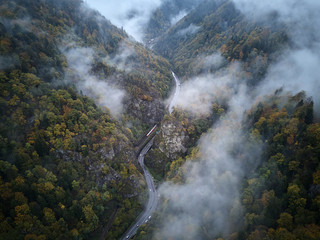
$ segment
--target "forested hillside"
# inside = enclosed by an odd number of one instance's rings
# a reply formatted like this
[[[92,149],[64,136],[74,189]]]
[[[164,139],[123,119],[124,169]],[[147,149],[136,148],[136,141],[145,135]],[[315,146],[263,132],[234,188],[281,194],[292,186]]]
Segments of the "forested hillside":
[[[145,36],[145,42],[152,46],[156,38],[157,38],[166,32],[169,28],[173,26],[186,15],[196,7],[205,0],[199,0],[195,1],[189,0],[166,0],[162,2],[160,7],[153,12],[151,17],[144,32]]]
[[[162,203],[157,214],[151,222],[141,228],[136,239],[320,239],[319,190],[318,178],[320,154],[319,131],[318,108],[314,106],[313,98],[318,99],[317,95],[309,96],[303,91],[293,95],[303,84],[295,84],[296,89],[284,90],[296,76],[284,74],[277,80],[284,84],[275,91],[267,94],[264,88],[271,85],[267,82],[279,76],[270,74],[270,68],[277,68],[276,64],[282,57],[294,62],[288,52],[307,48],[318,40],[310,38],[305,46],[298,45],[291,32],[292,22],[277,22],[276,12],[263,19],[246,17],[236,6],[233,1],[205,1],[156,39],[152,49],[171,61],[175,70],[185,81],[182,85],[181,94],[194,94],[180,97],[187,103],[176,107],[173,113],[164,117],[160,133],[156,138],[154,146],[145,160],[157,179],[164,182],[160,187]],[[299,80],[304,81],[306,89],[310,78],[304,74]],[[283,73],[293,66],[289,64],[279,68]],[[259,95],[249,103],[244,96]],[[246,109],[242,118],[236,119],[243,107]],[[209,104],[206,112],[199,111],[205,104]],[[303,73],[304,67],[294,72],[299,76]],[[310,61],[304,66],[310,69]],[[249,109],[243,106],[254,104]]]
[[[240,234],[247,239],[261,239],[265,238],[278,239],[320,239],[319,214],[319,168],[320,144],[319,139],[320,127],[319,123],[313,123],[313,101],[302,92],[295,96],[282,97],[275,95],[263,103],[258,104],[248,116],[250,122],[249,129],[253,137],[266,143],[263,156],[263,163],[254,173],[250,174],[244,182],[241,200],[245,210],[244,227]]]
[[[242,13],[235,7],[233,2],[228,0],[222,1],[205,1],[192,11],[179,22],[171,28],[156,41],[153,47],[155,51],[170,60],[179,76],[193,76],[204,72],[204,70],[213,72],[218,69],[205,67],[205,57],[219,53],[229,61],[239,60],[244,62],[246,71],[249,78],[255,81],[263,76],[270,61],[274,56],[270,55],[281,48],[278,47],[287,43],[287,39],[285,27],[280,25],[276,27],[265,22],[253,21],[248,21]]]
[[[145,155],[145,163],[158,190],[153,194],[160,199],[157,210],[137,225],[138,232],[131,235],[133,239],[220,239],[320,240],[320,172],[319,77],[317,71],[320,63],[318,5],[309,1],[292,3],[288,0],[279,0],[276,10],[266,3],[243,0],[159,0],[157,9],[142,15],[150,18],[145,25],[131,27],[144,29],[144,44],[136,41],[120,26],[115,26],[97,11],[89,8],[84,0],[2,0],[0,4],[0,239],[118,239],[127,237],[128,231],[144,208],[150,191],[143,176],[144,166],[138,163],[138,144],[156,123],[152,149]],[[173,93],[178,95],[172,113],[167,110]],[[126,18],[134,18],[140,13],[128,10]],[[174,79],[171,71],[175,72],[181,82]]]
[[[1,1],[0,12],[1,70],[0,74],[1,96],[0,138],[1,198],[1,239],[87,239],[100,234],[116,211],[116,222],[108,233],[108,239],[117,239],[136,216],[141,208],[141,201],[136,201],[143,188],[142,176],[138,170],[133,144],[149,125],[160,120],[164,109],[161,99],[167,96],[172,78],[168,62],[156,56],[141,45],[128,39],[124,31],[115,27],[97,12],[89,9],[80,1]],[[97,87],[102,86],[102,90],[110,88],[123,92],[124,97],[117,100],[124,106],[122,112],[115,117],[107,102],[99,101],[103,92],[91,93],[93,89],[82,87],[89,78]],[[130,49],[129,58],[122,58],[123,46]],[[156,107],[158,111],[149,111]]]
[[[175,70],[183,80],[193,79],[196,88],[210,88],[215,85],[214,80],[208,80],[215,76],[223,78],[226,72],[232,72],[228,78],[238,75],[241,80],[253,89],[265,75],[270,64],[277,58],[288,43],[287,35],[283,24],[276,28],[268,23],[249,20],[236,8],[233,1],[204,1],[196,2],[194,9],[176,24],[156,39],[152,49],[170,60]],[[170,134],[161,134],[157,136],[155,143],[159,148],[152,149],[147,159],[147,164],[163,177],[169,168],[170,161],[191,151],[191,147],[196,145],[201,135],[210,129],[228,109],[228,98],[220,97],[219,91],[215,93],[209,91],[201,94],[199,104],[203,105],[208,104],[208,111],[199,113],[197,109],[202,109],[199,105],[191,106],[196,112],[186,111],[185,107],[177,107],[171,116],[165,116],[162,124],[163,128],[169,124],[173,130]],[[181,148],[171,149],[166,139],[172,139],[174,135],[179,136],[182,140]],[[225,89],[221,87],[220,92],[233,87],[229,84],[227,79],[221,79],[222,83],[226,80]],[[212,102],[208,103],[206,94],[213,98]],[[167,18],[171,15],[170,11],[163,11]],[[180,5],[177,9],[185,9]],[[200,76],[205,76],[204,82]],[[159,159],[154,162],[150,159]],[[170,150],[175,153],[170,155]],[[187,89],[187,93],[193,89]],[[176,142],[170,144],[176,146]],[[187,102],[192,100],[183,99]],[[239,62],[240,67],[236,66]],[[187,96],[192,98],[196,96]],[[167,130],[163,129],[162,133]]]
[[[311,98],[306,98],[304,91],[294,96],[288,95],[284,96],[279,92],[257,104],[247,113],[243,127],[242,141],[247,151],[253,151],[249,154],[255,155],[252,146],[262,145],[262,160],[255,159],[252,163],[248,162],[248,153],[243,153],[241,149],[233,149],[232,153],[246,169],[250,169],[241,184],[240,202],[225,213],[229,218],[228,227],[233,223],[233,231],[228,233],[218,233],[214,228],[217,224],[217,217],[222,216],[210,210],[210,203],[207,207],[197,209],[201,214],[201,227],[192,221],[185,225],[182,232],[178,231],[180,236],[187,239],[196,232],[198,239],[205,239],[209,236],[214,236],[219,239],[320,239],[320,233],[319,198],[320,194],[319,183],[320,123],[314,123],[313,112],[313,102]],[[167,165],[164,174],[167,181],[181,186],[188,185],[198,181],[190,176],[190,163],[197,164],[205,164],[203,157],[204,153],[202,147],[195,147],[186,157],[178,158]],[[172,208],[175,204],[173,199],[164,197],[159,213],[149,225],[143,227],[138,235],[137,239],[162,239],[168,237],[173,229],[166,228],[166,233],[162,230],[165,218],[165,222],[180,221],[176,218],[184,214],[180,209]],[[206,193],[192,189],[195,193],[202,194]],[[253,167],[258,163],[258,168]],[[178,199],[177,192],[174,196]],[[153,158],[158,162],[157,157]]]

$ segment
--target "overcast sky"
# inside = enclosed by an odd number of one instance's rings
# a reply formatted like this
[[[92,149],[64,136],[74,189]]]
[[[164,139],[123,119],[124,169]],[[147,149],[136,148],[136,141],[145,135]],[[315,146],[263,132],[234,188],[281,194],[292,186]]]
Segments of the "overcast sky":
[[[153,10],[154,10],[161,5],[161,0],[86,0],[85,2],[92,8],[97,10],[108,19],[115,25],[119,27],[123,27],[128,34],[134,37],[137,41],[142,41],[143,35],[143,29],[148,21]]]

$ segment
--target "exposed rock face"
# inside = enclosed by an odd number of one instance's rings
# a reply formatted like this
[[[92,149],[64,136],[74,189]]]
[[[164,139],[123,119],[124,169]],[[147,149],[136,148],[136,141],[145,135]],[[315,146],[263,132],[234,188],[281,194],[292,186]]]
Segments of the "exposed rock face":
[[[146,113],[147,113],[144,118],[144,121],[150,123],[151,124],[161,121],[164,114],[164,106],[162,102],[158,99],[157,99],[148,104],[145,105]]]
[[[113,148],[110,148],[112,149],[108,151],[107,148],[104,148],[106,147],[100,149],[99,148],[98,153],[101,154],[102,159],[112,160],[115,155],[115,152]]]
[[[180,155],[186,152],[187,150],[187,143],[189,139],[183,127],[179,121],[175,120],[165,120],[167,121],[163,121],[161,128],[161,136],[162,140],[159,145],[160,151],[164,152],[168,158],[173,159],[175,159]]]
[[[162,102],[159,98],[154,98],[150,101],[143,100],[139,98],[133,98],[128,101],[127,105],[128,107],[127,112],[139,119],[143,122],[147,124],[153,124],[161,121],[164,114],[164,106]]]

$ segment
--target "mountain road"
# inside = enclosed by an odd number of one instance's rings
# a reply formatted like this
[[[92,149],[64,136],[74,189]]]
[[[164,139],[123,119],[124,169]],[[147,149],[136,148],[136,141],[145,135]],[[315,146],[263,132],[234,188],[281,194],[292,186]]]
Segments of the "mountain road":
[[[154,136],[144,147],[141,151],[138,157],[138,161],[143,170],[147,185],[148,189],[149,197],[147,204],[144,210],[137,219],[126,232],[121,239],[124,240],[132,238],[136,234],[139,227],[144,224],[150,221],[151,217],[153,213],[156,209],[158,204],[160,195],[157,191],[152,177],[150,173],[146,168],[144,164],[144,158],[148,151],[149,151],[153,144]],[[176,85],[174,94],[170,102],[168,109],[170,114],[171,114],[176,103],[178,96],[180,92],[180,81],[173,71],[172,73]],[[156,124],[150,131],[147,136],[156,128]]]

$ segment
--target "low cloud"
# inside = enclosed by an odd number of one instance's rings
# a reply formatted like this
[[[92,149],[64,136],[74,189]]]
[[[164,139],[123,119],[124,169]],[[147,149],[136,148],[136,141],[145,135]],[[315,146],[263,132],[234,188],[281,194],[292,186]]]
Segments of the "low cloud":
[[[252,142],[242,134],[241,127],[244,120],[246,110],[251,106],[252,98],[245,85],[239,83],[237,93],[233,92],[228,101],[229,110],[225,117],[208,132],[201,137],[199,144],[200,158],[195,160],[186,162],[183,168],[185,183],[183,184],[164,183],[159,190],[162,197],[169,200],[165,206],[166,219],[162,224],[159,231],[155,233],[155,237],[159,239],[206,239],[205,235],[213,237],[217,237],[220,234],[224,235],[232,233],[241,224],[243,211],[240,202],[240,196],[241,182],[246,173],[254,168],[258,162],[262,145],[258,142]]]
[[[189,26],[185,28],[178,31],[177,34],[183,36],[192,35],[198,32],[201,27],[194,25],[195,24],[190,24]]]
[[[263,96],[273,94],[276,89],[282,88],[286,94],[290,92],[294,94],[303,90],[315,100],[315,112],[319,107],[319,99],[320,81],[317,69],[320,64],[320,33],[318,29],[320,25],[318,14],[320,10],[320,2],[309,0],[304,1],[278,0],[266,1],[244,0],[233,0],[239,8],[247,17],[267,21],[271,15],[276,16],[278,21],[285,22],[289,27],[288,31],[292,45],[284,53],[275,63],[271,64],[265,77],[260,85],[249,91],[245,83],[245,79],[241,78],[241,64],[232,72],[217,72],[213,74],[201,75],[186,82],[182,85],[179,106],[188,111],[195,113],[209,112],[212,101],[222,100],[227,103],[228,109],[226,115],[205,134],[200,139],[198,145],[200,154],[198,159],[188,162],[183,166],[184,184],[176,184],[167,182],[160,186],[160,192],[166,200],[163,211],[167,214],[159,229],[154,236],[159,239],[206,239],[221,236],[225,236],[239,229],[243,216],[240,199],[241,183],[244,177],[258,165],[263,144],[258,139],[252,140],[242,133],[241,129],[245,120],[245,112],[255,104],[257,99],[263,99]]]
[[[71,81],[77,86],[78,90],[91,97],[101,106],[107,107],[110,111],[113,116],[119,117],[123,111],[123,106],[122,102],[125,95],[125,91],[111,83],[112,79],[98,79],[95,75],[90,74],[94,53],[93,49],[89,48],[75,47],[70,48],[70,49],[63,51],[66,57],[67,57],[68,65],[72,72],[68,74],[66,81]]]
[[[26,16],[27,17],[14,19],[4,17],[0,17],[0,21],[5,27],[8,32],[12,32],[12,31],[15,26],[19,26],[21,28],[18,30],[25,32],[30,31],[28,32],[32,32],[33,28],[32,21],[30,17]]]
[[[133,62],[130,58],[135,56],[135,51],[133,46],[125,43],[126,42],[122,42],[119,46],[119,47],[115,55],[113,56],[107,56],[104,60],[105,63],[112,66],[124,71],[129,72],[134,69]]]
[[[308,96],[312,96],[315,103],[315,110],[317,114],[319,114],[320,100],[319,96],[320,84],[320,77],[318,71],[320,64],[320,54],[310,49],[301,49],[295,50],[287,51],[281,59],[271,66],[266,78],[259,87],[261,93],[258,95],[262,95],[264,93],[270,93],[280,88],[282,88],[295,94],[303,90],[305,91]]]
[[[172,17],[170,23],[171,21],[171,25],[174,25],[175,24],[188,14],[189,13],[185,10],[181,10],[178,14]]]
[[[217,54],[215,54],[204,57],[203,64],[203,68],[211,68],[213,67],[217,69],[225,62],[224,56],[223,58],[220,53]]]
[[[0,70],[4,70],[16,68],[15,67],[20,64],[20,62],[18,58],[19,57],[9,56],[0,56]]]
[[[214,74],[204,74],[191,79],[182,84],[177,106],[193,114],[205,114],[210,113],[213,102],[222,102],[228,106],[228,110],[225,116],[218,121],[208,132],[201,137],[198,143],[199,151],[199,157],[192,161],[187,161],[183,167],[184,184],[174,184],[170,182],[166,182],[160,186],[159,190],[162,197],[167,200],[164,209],[165,219],[160,226],[160,230],[155,233],[155,238],[160,239],[207,239],[208,236],[213,237],[229,235],[241,225],[243,217],[243,211],[240,198],[241,182],[246,174],[257,166],[263,144],[259,141],[253,141],[242,132],[242,125],[245,118],[245,112],[250,109],[255,98],[255,94],[249,91],[242,76],[241,64],[235,62],[227,68],[219,70]],[[219,68],[225,60],[218,54],[202,58],[203,64],[210,68],[214,66]]]
[[[238,87],[242,80],[239,78],[240,66],[238,63],[234,63],[227,69],[219,71],[214,74],[204,74],[200,75],[188,80],[181,85],[180,93],[176,101],[175,106],[183,109],[194,115],[203,114],[207,114],[211,112],[212,105],[217,102],[221,104],[227,102],[237,91]],[[218,66],[220,61],[224,60],[219,57],[213,57],[212,55],[207,57],[204,64],[210,67],[214,65]],[[216,61],[209,61],[213,58]]]
[[[320,88],[320,78],[317,69],[320,64],[320,31],[319,33],[320,21],[319,15],[320,9],[320,2],[311,0],[300,1],[296,0],[278,0],[266,1],[242,0],[233,0],[238,8],[249,18],[259,18],[269,22],[269,15],[276,16],[278,21],[286,23],[288,27],[288,33],[293,46],[287,49],[280,59],[275,63],[271,65],[267,74],[266,78],[262,83],[260,87],[260,95],[266,92],[270,92],[281,87],[286,91],[290,91],[294,94],[303,90],[307,93],[308,96],[312,96],[315,103],[315,112],[319,116],[320,102],[320,98],[318,93]]]
[[[278,17],[280,21],[289,22],[293,22],[299,18],[308,15],[313,14],[319,12],[316,10],[320,8],[320,1],[308,0],[301,1],[299,0],[272,0],[266,1],[244,0],[233,0],[237,8],[241,10],[246,16],[253,17],[259,19],[262,17],[269,17],[270,14],[277,13],[277,18]],[[269,18],[264,20],[270,20]]]
[[[210,55],[206,56],[205,55],[201,55],[194,61],[192,65],[193,65],[194,72],[199,72],[197,71],[204,72],[214,72],[218,70],[224,66],[228,64],[228,61],[222,56],[220,52]]]
[[[155,0],[151,1],[147,0],[124,0],[120,1],[116,0],[110,0],[106,1],[102,0],[91,0],[86,2],[89,6],[97,10],[114,24],[120,28],[122,27],[132,36],[138,41],[142,41],[143,39],[144,28],[148,22],[152,13],[155,9],[161,5],[161,0]]]

